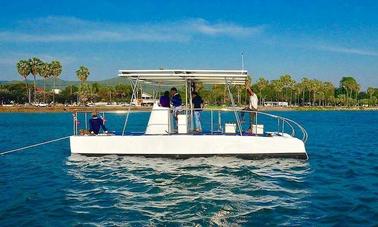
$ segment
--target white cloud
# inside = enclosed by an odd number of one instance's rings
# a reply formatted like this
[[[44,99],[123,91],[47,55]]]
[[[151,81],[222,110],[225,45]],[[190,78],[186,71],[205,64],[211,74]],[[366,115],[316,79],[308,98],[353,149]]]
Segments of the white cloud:
[[[325,51],[341,53],[350,54],[360,55],[367,56],[378,56],[378,52],[377,51],[367,50],[355,48],[349,48],[337,46],[319,45],[314,48]]]
[[[195,19],[197,20],[192,20],[187,23],[189,28],[196,32],[208,35],[222,35],[236,37],[247,37],[252,35],[256,35],[262,32],[264,28],[264,26],[249,27],[245,27],[231,23],[219,23],[211,24],[207,21],[202,19]]]
[[[230,37],[234,38],[241,37],[249,37],[262,33],[264,28],[263,26],[250,27],[229,23],[211,23],[203,19],[193,19],[181,21],[161,23],[128,24],[124,23],[116,23],[96,22],[84,20],[73,17],[46,17],[18,22],[16,28],[11,31],[0,31],[0,41],[5,42],[127,42],[131,41],[160,42],[187,42],[197,35]]]

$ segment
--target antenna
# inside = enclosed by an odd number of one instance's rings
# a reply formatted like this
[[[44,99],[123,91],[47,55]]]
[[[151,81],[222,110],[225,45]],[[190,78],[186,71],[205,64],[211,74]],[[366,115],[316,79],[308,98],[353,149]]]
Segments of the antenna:
[[[244,54],[242,51],[241,56],[241,61],[242,71],[244,71]]]

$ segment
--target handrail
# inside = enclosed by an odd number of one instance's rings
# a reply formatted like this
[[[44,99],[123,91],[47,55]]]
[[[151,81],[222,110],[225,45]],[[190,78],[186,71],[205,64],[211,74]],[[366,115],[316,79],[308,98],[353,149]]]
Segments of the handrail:
[[[269,113],[258,111],[242,109],[230,108],[215,108],[207,109],[205,108],[201,109],[197,109],[193,108],[193,111],[197,111],[200,110],[205,112],[209,111],[213,112],[215,111],[230,112],[234,112],[234,111],[242,113],[242,112],[247,113],[255,113],[258,115],[262,115],[270,117],[279,120],[277,121],[282,121],[282,124],[286,124],[291,129],[291,133],[287,133],[290,135],[294,137],[296,136],[296,130],[294,129],[298,128],[301,132],[302,136],[301,140],[305,143],[307,142],[308,138],[308,134],[304,127],[298,123],[291,119]],[[151,109],[147,110],[127,110],[127,112],[134,113],[150,112],[153,110]],[[77,113],[81,113],[92,112],[90,111],[76,111],[74,115],[72,116],[77,116]],[[118,112],[119,111],[100,111],[106,113]],[[182,111],[190,111],[190,108],[182,108]],[[152,111],[161,111],[160,109],[156,109]],[[76,129],[76,136],[77,134],[77,128],[73,127]],[[281,130],[281,133],[284,133],[284,130]],[[75,121],[74,119],[74,123],[75,125]],[[172,110],[171,107],[170,110]]]

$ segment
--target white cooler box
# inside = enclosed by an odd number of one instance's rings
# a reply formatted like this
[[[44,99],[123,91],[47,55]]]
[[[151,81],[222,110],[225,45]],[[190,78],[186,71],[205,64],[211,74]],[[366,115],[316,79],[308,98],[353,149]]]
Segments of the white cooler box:
[[[225,123],[225,133],[228,134],[235,134],[236,132],[236,124],[234,123]]]
[[[256,128],[256,125],[252,125],[252,133],[255,134],[261,135],[264,134],[264,125],[260,124],[258,124]]]

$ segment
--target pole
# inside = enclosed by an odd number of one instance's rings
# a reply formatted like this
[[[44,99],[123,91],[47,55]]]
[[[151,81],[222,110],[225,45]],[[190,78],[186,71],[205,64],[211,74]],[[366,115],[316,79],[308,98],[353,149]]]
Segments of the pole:
[[[191,112],[190,110],[191,116],[191,120],[190,122],[191,124],[190,128],[192,133],[194,129],[193,125],[194,127],[193,116],[194,116],[194,112],[192,100],[192,88],[190,85],[190,94],[189,92],[190,100],[190,104]]]
[[[75,122],[76,114],[77,113],[73,113],[73,135],[76,135],[75,131],[76,133],[75,128],[76,120]]]
[[[257,123],[258,119],[257,121],[258,116],[258,112],[256,110],[255,115],[255,123],[256,135],[257,137],[258,131],[258,127]]]
[[[188,82],[186,78],[185,80],[185,111],[187,117],[188,115]]]
[[[226,77],[225,80],[229,94],[230,99],[232,104],[234,114],[237,124],[239,131],[241,137],[242,135],[242,130],[239,117],[235,109],[235,104],[232,93],[230,89],[229,83]]]
[[[241,59],[242,63],[241,61],[242,65],[242,71],[244,71],[244,55],[245,54],[241,53]]]
[[[89,113],[85,112],[85,127],[87,131],[88,129],[88,118],[87,114]]]
[[[213,134],[213,126],[214,128],[213,123],[213,111],[212,109],[210,113],[211,117],[211,134]]]
[[[135,98],[135,94],[139,79],[139,76],[138,76],[135,83],[133,90],[133,91],[129,105],[126,117],[123,128],[122,135],[123,136],[125,132],[129,116],[131,108],[131,103],[134,98]],[[132,80],[130,80],[131,82],[132,84]]]

